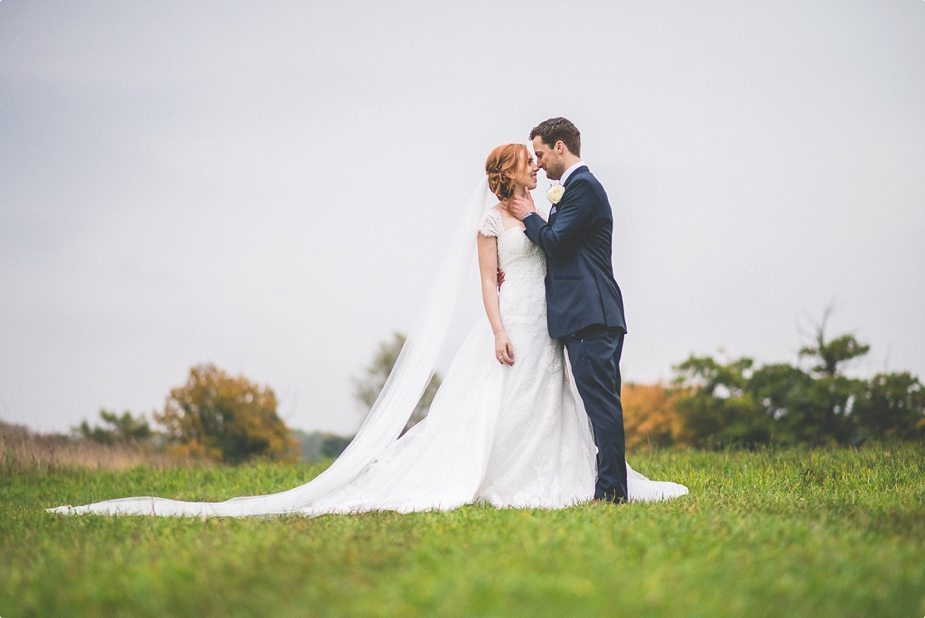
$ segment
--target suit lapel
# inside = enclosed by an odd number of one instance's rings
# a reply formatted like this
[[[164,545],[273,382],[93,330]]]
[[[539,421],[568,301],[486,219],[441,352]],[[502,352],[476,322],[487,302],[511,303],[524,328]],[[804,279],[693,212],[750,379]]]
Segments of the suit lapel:
[[[572,172],[563,184],[564,189],[567,189],[569,185],[573,180],[576,176],[583,172],[588,170],[587,165],[581,165]]]
[[[587,165],[581,165],[572,172],[563,184],[563,196],[559,203],[564,199],[565,192],[574,178],[581,173],[588,170]],[[555,204],[550,211],[549,218],[549,222],[551,225],[558,213],[558,204]]]

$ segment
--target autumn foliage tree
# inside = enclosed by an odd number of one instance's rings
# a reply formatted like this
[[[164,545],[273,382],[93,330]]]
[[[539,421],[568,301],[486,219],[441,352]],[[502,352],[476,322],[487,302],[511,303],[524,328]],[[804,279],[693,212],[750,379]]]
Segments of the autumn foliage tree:
[[[238,463],[257,457],[279,460],[295,460],[298,456],[297,443],[284,423],[277,414],[277,399],[272,389],[252,383],[242,376],[234,377],[213,365],[207,364],[192,367],[186,385],[171,390],[163,410],[154,414],[155,420],[163,426],[168,439],[180,453],[231,463]]]
[[[648,384],[628,383],[622,387],[622,397],[626,448],[632,450],[645,446],[667,447],[675,444],[675,436],[680,430],[675,404],[679,394],[661,384]]]

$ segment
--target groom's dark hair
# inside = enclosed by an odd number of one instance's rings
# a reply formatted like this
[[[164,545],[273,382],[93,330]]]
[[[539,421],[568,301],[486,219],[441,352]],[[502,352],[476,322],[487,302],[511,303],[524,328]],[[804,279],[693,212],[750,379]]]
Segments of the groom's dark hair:
[[[555,145],[556,142],[561,140],[573,155],[580,157],[580,150],[581,146],[580,133],[576,126],[572,122],[565,118],[561,117],[555,117],[542,122],[532,129],[530,133],[530,141],[539,136],[545,144],[551,147]]]

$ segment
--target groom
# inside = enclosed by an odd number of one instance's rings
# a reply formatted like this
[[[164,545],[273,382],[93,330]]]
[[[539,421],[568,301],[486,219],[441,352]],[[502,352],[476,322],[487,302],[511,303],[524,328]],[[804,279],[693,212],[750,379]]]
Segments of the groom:
[[[579,393],[591,422],[597,449],[598,475],[594,499],[623,503],[628,497],[620,371],[619,366],[626,329],[621,291],[615,280],[611,263],[613,216],[605,190],[580,159],[580,132],[569,120],[560,117],[547,120],[534,127],[530,134],[538,165],[550,180],[560,180],[565,193],[550,192],[553,203],[547,224],[537,213],[530,194],[515,197],[510,212],[524,223],[527,237],[544,250],[547,260],[546,289],[549,333],[552,338],[563,340]]]

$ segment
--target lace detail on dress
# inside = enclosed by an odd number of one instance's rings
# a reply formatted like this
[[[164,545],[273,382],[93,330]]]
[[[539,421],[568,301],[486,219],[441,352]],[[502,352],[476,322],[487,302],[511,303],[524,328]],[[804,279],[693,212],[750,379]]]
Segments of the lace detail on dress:
[[[499,237],[503,231],[503,225],[500,214],[493,207],[484,213],[479,223],[478,231],[482,235],[488,237]]]
[[[546,273],[546,263],[542,250],[527,238],[521,227],[511,227],[503,231],[498,240],[499,267],[505,274],[505,283],[501,289],[499,298],[502,320],[507,330],[519,324],[545,334],[547,310],[544,281]]]

